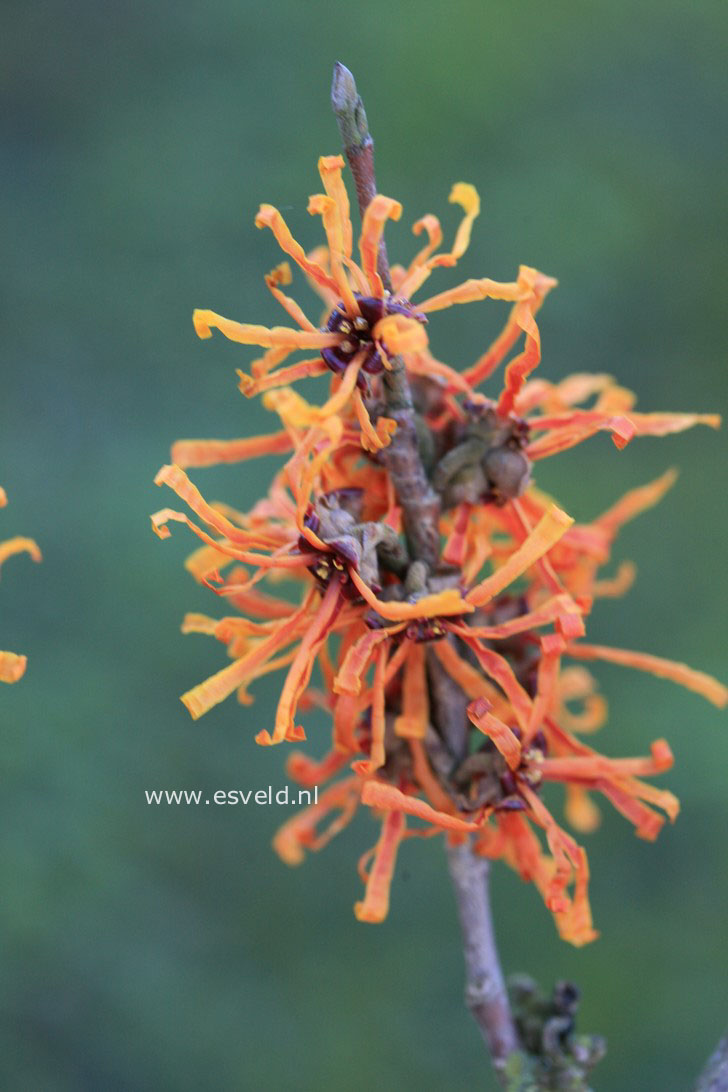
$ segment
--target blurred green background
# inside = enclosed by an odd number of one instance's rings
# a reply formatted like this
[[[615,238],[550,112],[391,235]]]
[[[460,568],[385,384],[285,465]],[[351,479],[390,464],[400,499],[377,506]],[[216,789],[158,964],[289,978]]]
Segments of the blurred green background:
[[[148,513],[168,502],[151,480],[177,436],[241,436],[269,428],[266,411],[237,394],[234,370],[253,355],[222,340],[199,343],[190,323],[194,305],[265,324],[281,320],[261,278],[280,258],[271,236],[252,227],[259,201],[278,204],[307,246],[319,241],[320,225],[305,214],[318,154],[339,151],[328,99],[331,65],[338,58],[355,70],[376,139],[380,188],[404,201],[404,218],[390,233],[390,254],[411,256],[410,222],[433,210],[451,233],[458,217],[446,199],[453,180],[476,182],[484,208],[459,274],[510,279],[522,261],[561,279],[542,313],[543,374],[554,379],[574,370],[612,371],[638,392],[642,409],[725,409],[727,11],[724,2],[515,2],[326,3],[321,0],[69,3],[5,1],[2,40],[3,346],[0,480],[11,498],[0,531],[36,536],[46,561],[13,560],[1,581],[0,645],[29,653],[27,678],[2,692],[3,1021],[0,1054],[3,1087],[14,1089],[426,1089],[492,1087],[476,1029],[462,1008],[462,956],[440,843],[410,841],[401,854],[389,921],[378,929],[357,924],[351,906],[361,893],[354,862],[377,834],[367,815],[298,871],[285,868],[268,848],[280,809],[146,807],[144,789],[281,786],[283,754],[256,747],[252,736],[269,721],[279,679],[266,680],[250,710],[229,701],[193,724],[176,696],[224,664],[224,650],[210,639],[178,634],[185,609],[218,610],[181,568],[193,541],[181,528],[164,544],[150,532]],[[661,782],[681,796],[684,814],[651,847],[606,808],[602,830],[588,839],[598,943],[578,952],[560,942],[537,894],[499,866],[494,871],[495,911],[504,964],[543,981],[573,977],[585,992],[580,1027],[607,1035],[611,1051],[593,1081],[604,1092],[688,1089],[728,1019],[727,726],[715,708],[668,683],[607,666],[598,670],[612,710],[599,744],[611,755],[643,753],[655,736],[669,736],[678,763]],[[662,507],[627,527],[615,555],[636,560],[640,579],[627,600],[597,606],[590,638],[682,659],[726,678],[726,436],[704,429],[664,440],[637,440],[620,455],[605,435],[538,468],[540,481],[579,519],[589,519],[625,490],[677,464],[682,476]],[[494,303],[438,314],[429,329],[437,354],[459,365],[474,359],[505,315]],[[205,493],[246,508],[265,486],[274,461],[194,474]],[[310,718],[311,748],[323,750],[327,726]]]

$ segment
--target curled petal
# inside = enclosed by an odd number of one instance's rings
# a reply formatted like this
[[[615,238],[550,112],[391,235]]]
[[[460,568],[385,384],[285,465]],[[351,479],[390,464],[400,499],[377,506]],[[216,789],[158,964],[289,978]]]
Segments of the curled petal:
[[[317,282],[310,275],[306,274],[306,279],[311,290],[323,301],[324,309],[320,324],[324,325],[332,311],[340,300],[338,290],[331,289]],[[307,258],[311,261],[322,267],[327,275],[330,270],[328,247],[323,244],[314,248],[307,253]]]
[[[280,827],[273,840],[273,848],[285,863],[294,866],[301,864],[305,856],[305,850],[318,850],[324,845],[350,821],[356,810],[359,800],[359,786],[356,778],[350,777],[331,786],[320,795],[318,801],[295,815]],[[317,825],[333,810],[340,810],[340,815],[323,834],[317,834]]]
[[[432,647],[434,653],[440,661],[450,677],[454,680],[463,691],[467,697],[474,700],[486,698],[490,701],[490,685],[479,670],[466,660],[459,656],[451,640],[435,642]]]
[[[513,499],[509,510],[515,518],[512,532],[521,545],[529,538],[533,530],[533,524],[522,502],[527,498]],[[553,593],[557,595],[566,593],[566,589],[556,573],[548,554],[544,554],[535,562],[540,578],[546,587]],[[539,505],[533,513],[534,517],[541,518],[543,511],[543,505]],[[567,533],[573,532],[573,524]],[[585,605],[584,612],[589,613]],[[545,497],[543,502],[547,503]]]
[[[613,442],[618,449],[623,449],[636,434],[636,428],[631,418],[623,414],[616,415],[586,412],[575,412],[560,417],[542,418],[530,418],[529,425],[535,430],[545,430],[547,434],[528,445],[525,451],[530,458],[536,460],[562,451],[581,442],[599,431],[608,431],[612,433]]]
[[[490,704],[486,699],[480,698],[470,704],[467,710],[470,721],[484,734],[493,741],[498,750],[502,754],[511,770],[516,770],[521,762],[521,745],[518,739],[509,727],[490,712]]]
[[[536,836],[523,814],[517,813],[501,813],[498,818],[499,828],[503,835],[499,846],[496,842],[495,849],[502,848],[503,854],[525,881],[534,883],[554,915],[555,923],[561,937],[578,947],[595,939],[599,935],[593,928],[588,898],[589,869],[586,854],[565,832],[561,831],[544,807],[542,813],[536,819],[540,826],[550,828],[549,845],[554,856],[552,860],[542,853]],[[573,878],[573,896],[569,898],[564,889]]]
[[[524,737],[524,747],[528,744],[541,727],[544,720],[551,712],[557,700],[557,690],[561,656],[567,644],[559,634],[551,634],[541,638],[541,654],[538,667],[536,693],[527,730]]]
[[[675,821],[680,811],[680,802],[671,792],[659,789],[653,785],[633,778],[627,778],[619,783],[629,792],[643,800],[660,808],[666,813],[671,822]]]
[[[503,330],[487,350],[464,374],[465,379],[473,388],[489,378],[504,359],[522,333],[522,327],[524,302],[517,301],[512,309]],[[529,277],[531,288],[531,297],[528,303],[528,310],[532,319],[540,308],[547,294],[557,283],[554,279],[537,273],[525,267],[521,271],[521,276],[532,273],[536,275]],[[521,400],[525,389],[524,385],[516,396],[518,403],[518,412],[526,412],[521,406]]]
[[[276,629],[271,636],[254,645],[252,649],[240,658],[184,694],[181,699],[191,716],[195,720],[253,678],[257,670],[278,651],[296,639],[309,614],[313,591],[306,598],[301,607]]]
[[[601,814],[586,788],[581,784],[567,783],[566,789],[565,815],[572,828],[581,833],[591,833],[599,827],[601,820]]]
[[[374,779],[364,782],[361,798],[362,803],[376,809],[403,812],[431,823],[444,830],[466,832],[478,829],[478,824],[437,811],[422,800],[404,793],[392,785]]]
[[[311,423],[342,413],[348,404],[356,385],[362,363],[364,358],[364,354],[359,354],[348,364],[342,377],[338,383],[335,391],[323,406],[319,407],[316,415]]]
[[[615,414],[610,406],[610,412],[580,412],[552,418],[532,418],[529,423],[535,428],[546,427],[545,422],[551,421],[551,431],[529,444],[526,451],[530,459],[535,460],[556,454],[578,444],[601,430],[612,431],[614,444],[621,450],[635,436],[663,436],[682,431],[702,423],[713,428],[720,427],[721,419],[719,415],[703,414],[674,414],[664,413],[642,414],[630,411]]]
[[[218,624],[218,620],[202,614],[193,612],[189,612],[184,616],[181,628],[181,632],[186,635],[192,633],[199,633],[214,636]]]
[[[429,298],[418,306],[418,310],[424,313],[429,313],[458,304],[465,304],[488,299],[512,301],[526,299],[530,293],[528,287],[518,282],[498,282],[488,278],[468,280],[455,287]]]
[[[296,522],[299,529],[317,548],[328,548],[304,524],[304,516],[310,500],[314,484],[322,468],[331,456],[341,439],[343,424],[341,418],[334,416],[320,422],[310,429],[285,467],[285,473],[296,503]]]
[[[253,553],[247,550],[235,547],[225,540],[216,540],[197,525],[184,514],[166,507],[151,516],[152,528],[162,540],[171,536],[167,524],[172,521],[186,524],[193,533],[216,552],[244,563],[267,569],[285,569],[306,567],[307,559],[301,555],[287,553],[291,546],[286,544],[271,555]],[[251,583],[261,579],[262,574],[256,574]],[[205,570],[209,577],[210,569]]]
[[[342,155],[320,157],[318,161],[318,168],[326,193],[335,203],[338,212],[342,241],[343,254],[347,258],[351,258],[353,245],[353,237],[349,201],[347,191],[343,181],[341,172],[345,165]]]
[[[427,216],[416,223],[413,229],[418,235],[424,226],[430,237],[429,245],[420,252],[413,261],[398,291],[409,298],[418,290],[427,279],[434,268],[441,266],[454,266],[469,246],[473,221],[480,213],[480,198],[474,186],[461,182],[454,185],[449,196],[449,202],[462,205],[465,215],[457,231],[452,251],[431,256],[433,249],[441,244],[442,234],[438,220],[432,216]]]
[[[277,347],[266,350],[262,357],[258,358],[252,362],[250,368],[254,378],[258,379],[265,375],[279,364],[288,358],[294,350],[289,348],[283,348]]]
[[[290,284],[292,280],[291,270],[287,262],[283,262],[274,268],[265,278],[266,284],[274,297],[289,315],[302,329],[312,331],[316,329],[306,316],[297,302],[282,292],[281,286]]]
[[[381,299],[384,294],[382,282],[377,270],[377,264],[380,244],[386,219],[400,220],[402,209],[401,203],[377,193],[370,202],[365,211],[362,223],[362,229],[359,245],[362,269],[368,281],[373,295]]]
[[[185,562],[185,568],[197,582],[210,586],[221,581],[220,571],[231,563],[232,559],[221,552],[213,546],[204,545],[195,550],[187,558]]]
[[[229,540],[247,547],[274,548],[281,545],[281,540],[278,534],[266,534],[259,532],[241,530],[219,511],[206,502],[199,491],[180,467],[173,465],[162,466],[155,478],[155,484],[160,486],[166,484],[209,526]],[[167,537],[169,532],[165,535],[163,530],[164,523],[153,524],[160,537]]]
[[[240,462],[265,455],[286,453],[292,446],[291,437],[285,430],[267,436],[249,437],[229,441],[215,440],[187,440],[177,441],[171,448],[171,462],[182,468],[202,467]]]
[[[631,792],[618,782],[612,779],[606,779],[594,782],[594,787],[600,791],[624,817],[634,825],[636,836],[647,841],[655,841],[665,822],[664,818],[642,802]]]
[[[414,777],[415,781],[436,811],[452,815],[456,815],[456,807],[441,785],[433,771],[423,741],[416,738],[408,738],[408,746],[411,754]],[[436,833],[434,827],[429,833]]]
[[[614,377],[604,373],[574,373],[555,385],[544,379],[529,380],[523,389],[517,403],[519,413],[525,414],[541,406],[545,412],[562,413],[571,406],[586,402],[593,394],[598,394],[614,384]]]
[[[332,750],[322,759],[318,761],[300,751],[295,751],[289,754],[286,764],[286,774],[299,784],[306,788],[312,788],[329,780],[334,774],[339,772],[348,763],[348,757],[344,752]]]
[[[239,381],[239,388],[246,398],[250,398],[262,392],[285,386],[301,379],[320,376],[326,374],[328,369],[321,356],[294,363],[278,370],[269,372],[257,378],[248,375],[240,369],[237,370]]]
[[[393,355],[424,350],[427,344],[427,335],[423,325],[415,319],[405,315],[397,313],[386,316],[377,322],[372,331],[372,335],[376,342],[382,342],[388,354]]]
[[[354,754],[361,750],[356,730],[360,716],[366,710],[369,695],[355,696],[348,694],[343,694],[333,697],[333,738],[334,746],[348,755]]]
[[[380,923],[387,917],[389,906],[389,893],[396,860],[397,851],[405,831],[406,823],[404,814],[400,811],[391,811],[385,815],[379,840],[376,847],[373,863],[367,881],[364,899],[356,903],[354,909],[357,920],[368,923]]]
[[[23,553],[28,553],[34,562],[40,562],[42,558],[41,552],[36,542],[29,538],[17,536],[0,543],[0,567],[8,559],[13,556]]]
[[[261,228],[267,227],[272,231],[276,240],[283,251],[296,262],[299,266],[317,285],[338,295],[338,287],[334,278],[326,273],[324,269],[315,261],[307,257],[302,247],[296,242],[279,211],[269,204],[262,204],[255,220],[256,227]]]
[[[288,601],[275,598],[246,585],[227,585],[219,589],[218,594],[228,597],[231,603],[240,611],[268,619],[289,617],[292,612],[292,606]]]
[[[584,734],[593,733],[603,726],[607,719],[607,702],[602,695],[590,691],[583,695],[583,709],[578,712],[573,712],[565,707],[559,709],[558,718],[563,727],[571,733]],[[560,680],[561,684],[566,672],[562,672]],[[563,694],[559,693],[559,697],[563,702]]]
[[[447,589],[438,593],[425,596],[413,603],[380,600],[370,589],[354,569],[350,569],[349,574],[361,595],[383,618],[394,622],[463,614],[468,613],[474,609],[472,605],[464,600],[456,589]]]
[[[348,649],[334,681],[333,686],[335,693],[345,693],[357,695],[361,692],[362,682],[367,670],[371,658],[378,646],[389,639],[393,633],[400,632],[403,626],[398,626],[391,630],[368,630],[357,639]]]
[[[643,413],[629,412],[629,419],[635,427],[637,435],[659,437],[680,432],[700,424],[716,429],[721,427],[721,416],[717,414],[671,413]]]
[[[293,424],[297,427],[309,427],[341,412],[347,405],[355,386],[364,355],[359,353],[348,365],[343,375],[337,383],[337,388],[328,400],[321,406],[311,405],[293,391],[288,389],[287,384],[306,377],[323,375],[328,372],[327,366],[320,358],[299,363],[270,374],[259,381],[251,380],[240,372],[241,380],[240,388],[248,398],[262,391],[281,386],[285,388],[276,399],[263,400],[266,408],[275,409],[285,423]]]
[[[561,938],[577,947],[580,947],[598,938],[599,934],[593,927],[591,910],[588,897],[589,869],[586,851],[581,847],[577,847],[574,875],[574,889],[571,903],[567,910],[554,916]]]
[[[669,489],[674,485],[678,475],[676,469],[670,469],[652,482],[629,491],[595,521],[597,525],[611,535],[615,535],[624,524],[634,518],[642,512],[658,503]]]
[[[385,673],[387,654],[387,648],[382,645],[375,652],[376,662],[372,691],[371,718],[371,738],[369,759],[354,763],[353,767],[360,776],[369,777],[386,762],[385,737],[386,724],[385,713]]]
[[[322,420],[318,412],[319,407],[311,404],[292,388],[288,387],[267,391],[263,397],[263,405],[267,410],[277,413],[287,430],[309,429],[313,424],[318,424]]]
[[[667,771],[674,765],[674,759],[667,740],[661,739],[652,743],[650,757],[639,758],[611,759],[596,753],[566,757],[546,758],[539,765],[544,780],[563,781],[594,782],[610,776],[617,778],[651,776]]]
[[[480,199],[477,191],[473,185],[462,182],[454,184],[448,199],[450,203],[458,204],[463,208],[465,215],[457,231],[452,251],[449,255],[438,256],[435,260],[436,264],[448,265],[454,265],[466,251],[470,243],[472,224],[480,212]]]
[[[443,560],[449,564],[461,568],[465,560],[467,549],[468,532],[472,507],[470,503],[464,502],[457,506],[454,516],[452,528],[443,550]]]
[[[728,703],[728,688],[706,673],[693,669],[682,663],[644,653],[595,645],[576,643],[567,645],[566,654],[580,660],[599,660],[638,669],[672,681],[699,694],[718,707],[723,709]]]
[[[9,683],[17,682],[23,675],[26,669],[28,657],[7,651],[0,651],[0,682]]]
[[[294,719],[299,698],[308,684],[318,652],[330,632],[333,623],[342,605],[341,587],[335,580],[331,580],[316,614],[302,637],[301,643],[284,684],[278,706],[274,728],[272,735],[264,729],[255,736],[256,742],[262,745],[269,745],[279,743],[291,738],[295,727]]]
[[[482,606],[498,594],[545,554],[566,532],[575,521],[555,505],[551,505],[538,524],[518,548],[499,569],[469,591],[466,595],[467,601],[476,607]]]
[[[554,857],[556,868],[547,897],[547,904],[554,913],[567,908],[568,902],[564,895],[572,874],[572,868],[577,867],[579,858],[579,848],[571,837],[560,828],[538,795],[527,785],[521,782],[520,791],[527,803],[536,823],[545,830],[549,847]]]
[[[378,417],[375,426],[372,422],[360,392],[357,389],[354,393],[354,406],[356,415],[361,431],[361,444],[364,449],[372,453],[381,450],[389,445],[392,436],[396,430],[397,424],[394,419],[383,416]]]
[[[497,411],[500,416],[505,418],[512,412],[527,378],[540,362],[541,356],[539,331],[534,316],[544,296],[556,283],[554,279],[548,277],[529,267],[521,267],[519,271],[519,282],[528,286],[530,290],[528,298],[516,304],[513,313],[515,323],[525,334],[525,347],[522,353],[511,361],[506,368],[504,387],[497,404]]]
[[[260,325],[240,323],[226,318],[208,309],[198,309],[193,312],[193,321],[197,335],[203,339],[211,337],[213,328],[219,329],[228,339],[240,344],[260,346],[264,348],[298,349],[321,348],[336,345],[341,339],[338,334],[306,330],[296,330],[285,327],[268,328]]]
[[[394,730],[397,737],[424,740],[429,720],[429,710],[425,656],[426,652],[424,643],[411,643],[404,667],[404,676],[402,684],[402,712],[395,719]]]
[[[532,711],[532,701],[517,679],[507,660],[492,650],[482,646],[477,639],[471,637],[466,627],[452,625],[452,631],[462,638],[474,653],[483,671],[498,684],[507,697],[522,732],[527,733]]]
[[[339,293],[348,314],[354,316],[360,314],[359,305],[353,292],[344,268],[344,240],[339,209],[336,202],[332,197],[321,195],[313,195],[309,201],[308,210],[310,214],[322,216],[329,246],[329,259],[333,278],[337,284]]]
[[[615,382],[611,382],[600,391],[594,406],[595,411],[603,413],[628,413],[636,403],[636,394],[626,388],[620,386]]]
[[[592,590],[593,598],[617,598],[623,596],[632,586],[636,577],[636,567],[632,562],[622,561],[615,576],[611,578],[605,578],[595,581]]]
[[[663,808],[673,820],[680,807],[673,795],[637,780],[632,773],[656,774],[670,768],[674,760],[668,744],[662,739],[651,744],[651,758],[612,760],[596,753],[563,731],[562,727],[550,720],[548,724],[549,739],[554,745],[556,753],[563,752],[565,747],[572,752],[567,758],[546,759],[549,763],[554,760],[558,765],[543,773],[544,761],[541,765],[543,780],[561,780],[554,775],[558,772],[565,774],[567,793],[567,816],[576,829],[591,830],[601,822],[599,812],[586,793],[586,789],[601,791],[624,816],[634,823],[638,837],[654,840],[665,820],[640,802],[643,797]],[[571,760],[575,757],[580,759],[572,769]],[[566,766],[560,770],[558,763],[565,760]],[[566,670],[578,672],[579,668]]]
[[[463,582],[466,586],[476,581],[481,574],[485,563],[493,553],[493,549],[487,533],[476,525],[471,529],[468,553],[463,566]]]
[[[563,617],[574,613],[580,615],[579,607],[568,594],[560,594],[550,598],[534,609],[505,622],[490,626],[469,626],[469,631],[473,636],[488,639],[507,639],[515,635],[529,631],[540,626],[554,622]]]
[[[370,761],[365,775],[371,775],[386,762],[385,740],[386,722],[386,708],[385,675],[387,659],[387,648],[383,646],[377,650],[374,678],[372,688]]]
[[[428,237],[428,243],[415,257],[411,263],[407,273],[411,273],[415,268],[424,264],[430,256],[442,243],[442,229],[438,218],[431,214],[427,214],[415,222],[412,228],[413,234],[419,236],[424,230]]]

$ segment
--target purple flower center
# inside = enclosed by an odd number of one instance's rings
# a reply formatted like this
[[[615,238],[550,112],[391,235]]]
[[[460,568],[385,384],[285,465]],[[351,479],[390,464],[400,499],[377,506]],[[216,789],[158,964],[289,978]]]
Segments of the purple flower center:
[[[374,342],[372,332],[376,324],[387,315],[402,314],[423,323],[428,321],[423,313],[415,311],[409,301],[401,297],[389,296],[382,299],[354,294],[360,309],[360,315],[350,316],[341,301],[330,315],[324,330],[345,335],[339,345],[325,348],[321,351],[322,358],[330,370],[336,374],[342,373],[355,356],[363,351],[365,356],[357,382],[360,389],[366,390],[366,379],[363,373],[380,374],[384,367],[384,362]]]

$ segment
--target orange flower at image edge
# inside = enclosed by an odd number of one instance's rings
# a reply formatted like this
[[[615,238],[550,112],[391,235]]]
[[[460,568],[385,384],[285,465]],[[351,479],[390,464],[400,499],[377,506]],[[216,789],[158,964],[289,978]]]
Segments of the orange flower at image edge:
[[[7,559],[14,555],[21,553],[28,553],[36,563],[41,561],[41,554],[37,544],[31,539],[17,536],[0,542],[0,568]],[[15,683],[23,676],[27,665],[27,657],[13,652],[5,651],[0,651],[0,682],[9,683]],[[7,504],[7,497],[5,491],[0,486],[0,508]]]
[[[185,523],[202,543],[186,564],[191,574],[237,612],[218,618],[188,613],[182,631],[209,634],[225,644],[231,663],[181,697],[195,719],[233,693],[246,705],[255,679],[282,668],[285,678],[273,724],[255,737],[262,746],[306,740],[299,714],[318,706],[332,717],[332,746],[321,760],[295,750],[288,756],[287,774],[303,786],[322,785],[317,802],[285,823],[273,841],[282,860],[296,865],[346,827],[361,803],[381,820],[381,836],[358,866],[366,891],[354,910],[360,921],[381,922],[388,912],[390,883],[401,841],[442,831],[452,840],[471,836],[476,853],[504,860],[539,890],[563,938],[579,946],[595,937],[589,905],[587,855],[544,806],[541,789],[548,781],[564,784],[566,821],[578,832],[593,830],[600,818],[594,796],[601,794],[649,840],[679,811],[675,796],[642,780],[671,768],[669,744],[657,739],[643,758],[608,759],[582,740],[605,724],[606,704],[586,663],[601,660],[647,671],[691,689],[722,708],[728,701],[728,689],[702,672],[659,657],[584,643],[585,623],[595,598],[623,596],[635,576],[629,563],[603,576],[620,526],[659,501],[675,480],[674,471],[632,491],[587,524],[578,525],[532,483],[533,464],[606,430],[621,449],[636,436],[662,436],[701,423],[719,427],[717,415],[636,412],[633,395],[607,375],[579,373],[556,384],[531,377],[541,354],[536,315],[555,280],[523,265],[513,283],[474,278],[414,305],[411,298],[437,269],[455,266],[467,248],[480,201],[474,187],[459,182],[449,197],[464,213],[450,250],[443,250],[440,223],[427,214],[412,229],[428,240],[407,266],[392,267],[390,292],[377,262],[385,222],[401,217],[400,203],[377,194],[364,214],[357,262],[341,156],[318,160],[324,193],[311,197],[308,211],[322,219],[328,245],[306,254],[273,206],[262,205],[255,224],[268,228],[323,300],[324,313],[316,326],[283,290],[293,279],[285,261],[265,281],[296,326],[271,328],[232,321],[206,309],[194,312],[195,329],[202,338],[217,330],[234,341],[266,350],[239,378],[245,396],[260,394],[281,425],[268,435],[243,439],[179,441],[155,481],[173,490],[192,515],[166,507],[151,518],[163,539],[174,521]],[[388,456],[398,421],[386,411],[386,385],[397,360],[403,361],[417,416],[420,455],[439,506],[440,562],[434,567],[410,556]],[[478,360],[461,370],[434,358],[428,346],[427,319],[442,308],[486,299],[508,301],[512,307],[502,332]],[[266,495],[247,512],[206,501],[185,471],[269,454],[286,456]],[[454,756],[433,725],[430,710],[432,672],[447,676],[469,700],[467,752]],[[310,404],[290,384],[330,374],[329,393],[323,405]],[[477,390],[506,361],[504,379],[495,399]],[[314,354],[290,363],[297,351]]]

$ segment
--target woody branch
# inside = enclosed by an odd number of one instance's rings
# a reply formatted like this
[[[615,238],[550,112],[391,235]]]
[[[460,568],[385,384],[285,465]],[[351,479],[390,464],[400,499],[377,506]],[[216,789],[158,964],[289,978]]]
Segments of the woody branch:
[[[463,934],[466,971],[466,1000],[488,1046],[493,1063],[501,1081],[508,1056],[518,1048],[517,1036],[496,947],[489,901],[487,862],[475,856],[469,843],[448,846],[449,866]],[[431,486],[419,454],[413,402],[403,358],[394,357],[391,370],[384,372],[383,387],[387,414],[398,423],[389,447],[382,453],[402,512],[404,529],[412,561],[424,562],[433,574],[439,562],[439,498]],[[331,96],[345,152],[355,183],[361,216],[376,193],[373,146],[364,107],[351,72],[341,64],[335,64]],[[467,698],[434,657],[427,657],[433,723],[454,757],[464,757],[467,740]],[[381,241],[378,258],[378,270],[386,289],[392,289],[385,243]]]

